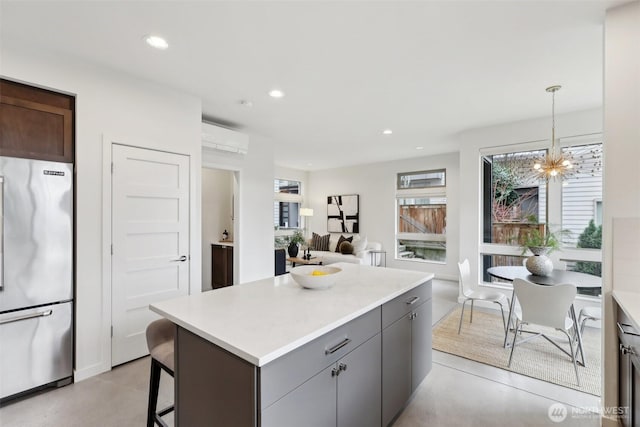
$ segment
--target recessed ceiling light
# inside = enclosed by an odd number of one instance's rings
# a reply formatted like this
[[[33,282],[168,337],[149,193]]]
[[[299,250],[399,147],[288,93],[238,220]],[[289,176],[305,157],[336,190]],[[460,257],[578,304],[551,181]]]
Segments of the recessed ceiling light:
[[[239,101],[239,104],[245,107],[249,108],[253,107],[253,102],[249,100],[244,100],[244,99]]]
[[[417,150],[421,150],[425,148],[422,146],[418,146],[414,148]]]
[[[159,36],[151,35],[146,35],[145,38],[146,43],[153,47],[157,49],[164,50],[168,48],[168,42],[163,38]]]
[[[274,89],[269,92],[269,96],[273,97],[274,98],[281,98],[285,96],[284,92],[278,89]]]
[[[386,129],[381,132],[385,135],[390,135],[394,132],[390,129]]]

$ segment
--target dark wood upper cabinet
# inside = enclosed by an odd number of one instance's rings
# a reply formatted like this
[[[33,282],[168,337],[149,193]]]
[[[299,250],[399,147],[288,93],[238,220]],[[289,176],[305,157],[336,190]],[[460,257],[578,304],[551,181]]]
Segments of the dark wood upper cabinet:
[[[74,159],[73,152],[74,146],[74,121],[75,101],[74,97],[6,80],[0,79],[0,155],[72,163]]]

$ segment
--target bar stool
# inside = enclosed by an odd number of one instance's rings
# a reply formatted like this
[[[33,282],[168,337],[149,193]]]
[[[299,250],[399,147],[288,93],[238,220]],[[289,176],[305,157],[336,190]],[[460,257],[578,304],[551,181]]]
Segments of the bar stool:
[[[151,357],[151,366],[148,410],[147,413],[147,427],[154,427],[156,423],[163,427],[168,427],[161,417],[174,410],[174,404],[158,412],[156,410],[161,372],[163,370],[173,377],[174,375],[174,349],[175,325],[170,321],[166,319],[160,319],[148,324],[146,331],[146,338],[148,347]]]

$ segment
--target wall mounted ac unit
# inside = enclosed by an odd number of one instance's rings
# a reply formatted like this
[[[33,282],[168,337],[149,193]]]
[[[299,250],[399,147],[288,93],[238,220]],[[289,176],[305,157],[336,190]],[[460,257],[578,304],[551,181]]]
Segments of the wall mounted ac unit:
[[[204,122],[202,124],[202,145],[205,147],[221,151],[243,154],[247,154],[248,151],[249,139],[248,135],[239,132]]]

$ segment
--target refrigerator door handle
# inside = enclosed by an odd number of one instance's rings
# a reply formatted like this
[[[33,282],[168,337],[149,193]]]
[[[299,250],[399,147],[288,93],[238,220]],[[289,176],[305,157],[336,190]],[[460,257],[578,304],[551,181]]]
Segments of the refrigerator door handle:
[[[0,325],[30,319],[34,318],[51,316],[53,314],[53,310],[50,309],[45,311],[31,314],[27,315],[18,316],[0,321]]]

